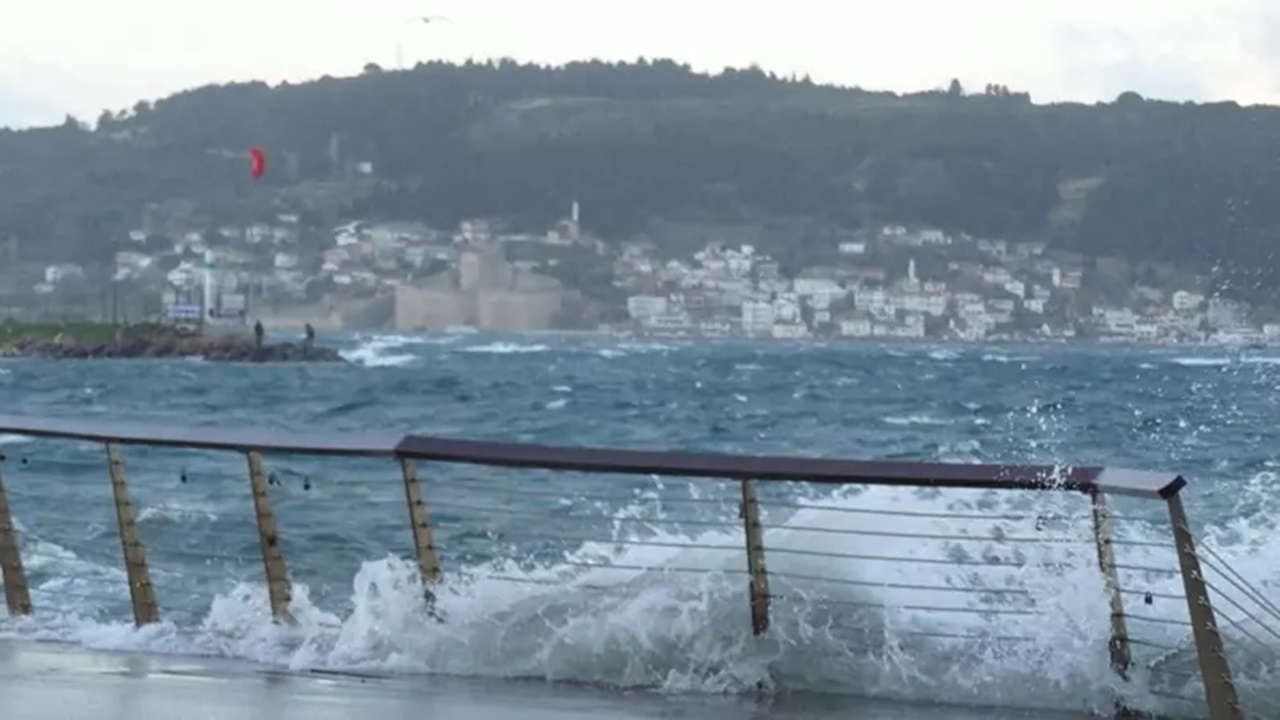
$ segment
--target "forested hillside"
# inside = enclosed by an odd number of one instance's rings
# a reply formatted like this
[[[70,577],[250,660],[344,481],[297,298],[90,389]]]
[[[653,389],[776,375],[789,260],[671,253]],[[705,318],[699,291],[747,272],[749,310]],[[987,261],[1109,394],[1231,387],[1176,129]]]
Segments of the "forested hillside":
[[[540,225],[562,215],[573,198],[582,202],[585,227],[608,240],[641,231],[656,219],[759,223],[800,218],[846,229],[881,221],[922,222],[977,235],[1047,239],[1058,249],[1247,269],[1269,283],[1278,267],[1273,251],[1280,228],[1280,115],[1277,109],[1151,102],[1131,93],[1100,105],[1034,105],[1029,97],[997,85],[899,96],[779,79],[751,69],[704,76],[668,60],[627,64],[583,63],[551,68],[517,64],[427,65],[397,73],[369,66],[362,76],[275,87],[254,83],[201,88],[46,130],[0,131],[0,239],[16,236],[21,256],[83,258],[110,251],[112,239],[140,223],[147,205],[183,199],[212,221],[230,221],[300,204],[316,224],[351,216],[423,219],[445,226],[476,215],[504,217],[516,225]],[[271,157],[267,176],[255,186],[248,177],[247,149],[261,145]]]

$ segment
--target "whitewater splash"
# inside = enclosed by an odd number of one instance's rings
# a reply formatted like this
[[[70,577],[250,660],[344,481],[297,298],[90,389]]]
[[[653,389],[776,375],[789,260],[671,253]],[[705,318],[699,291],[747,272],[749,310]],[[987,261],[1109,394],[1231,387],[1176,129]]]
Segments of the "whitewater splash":
[[[375,335],[371,337],[357,337],[357,347],[340,351],[341,356],[347,361],[368,367],[404,367],[412,364],[420,358],[416,353],[404,351],[414,346],[428,343],[428,338],[409,335]],[[445,336],[445,342],[452,341],[456,336]]]
[[[69,642],[94,648],[232,657],[293,668],[541,679],[683,693],[807,690],[888,698],[1106,712],[1119,691],[1140,710],[1165,711],[1169,702],[1146,691],[1144,664],[1156,656],[1140,656],[1133,684],[1121,688],[1108,664],[1109,612],[1096,564],[1087,501],[1051,494],[917,491],[875,488],[807,499],[766,519],[766,543],[773,601],[771,629],[761,638],[751,634],[740,527],[685,532],[664,521],[660,503],[642,499],[618,513],[609,537],[579,544],[557,560],[511,557],[446,568],[445,582],[433,587],[444,623],[434,622],[425,611],[415,563],[395,556],[367,560],[352,577],[346,611],[323,610],[309,585],[294,585],[295,628],[272,624],[263,584],[227,578],[225,590],[199,609],[197,622],[166,622],[144,628],[96,619],[100,609],[77,596],[82,582],[109,581],[124,589],[123,571],[86,562],[60,545],[24,536],[30,573],[45,578],[36,588],[38,615],[0,621],[3,635]],[[1235,524],[1212,532],[1210,539],[1242,574],[1275,591],[1279,543],[1270,529]],[[1122,565],[1168,567],[1172,553],[1142,544],[1168,541],[1150,522],[1136,521],[1121,525]],[[1177,575],[1139,574],[1122,577],[1122,585],[1161,598],[1181,593]],[[1185,634],[1173,625],[1156,625],[1130,631],[1156,644],[1185,645]],[[1140,611],[1168,623],[1186,617],[1185,603],[1160,601]],[[1236,675],[1245,688],[1274,688],[1267,676],[1237,663]],[[159,515],[184,516],[207,509],[175,505]],[[1008,543],[1051,534],[1051,543]]]

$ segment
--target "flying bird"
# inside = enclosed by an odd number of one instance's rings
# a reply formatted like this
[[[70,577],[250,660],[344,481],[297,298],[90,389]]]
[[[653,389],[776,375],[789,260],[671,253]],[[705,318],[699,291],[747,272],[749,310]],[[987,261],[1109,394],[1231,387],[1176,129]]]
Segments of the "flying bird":
[[[406,20],[404,24],[405,27],[421,24],[427,25],[442,21],[447,23],[457,25],[450,19],[441,15],[424,15],[411,17]],[[396,64],[400,69],[404,69],[403,54],[403,39],[398,39],[396,49]]]
[[[428,15],[426,16],[418,16],[410,19],[410,23],[418,23],[429,24],[433,22],[442,21],[452,24],[456,24],[451,20],[445,16],[437,15]]]

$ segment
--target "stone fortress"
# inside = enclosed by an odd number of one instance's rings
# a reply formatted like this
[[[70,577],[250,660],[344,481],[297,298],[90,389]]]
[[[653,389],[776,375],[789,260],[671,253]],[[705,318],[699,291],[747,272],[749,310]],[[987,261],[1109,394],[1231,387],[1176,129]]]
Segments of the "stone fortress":
[[[568,294],[560,281],[508,263],[499,247],[488,245],[466,247],[461,253],[456,268],[441,272],[411,284],[401,284],[395,291],[394,328],[400,331],[438,330],[460,326],[491,330],[525,330],[550,328],[564,309]]]

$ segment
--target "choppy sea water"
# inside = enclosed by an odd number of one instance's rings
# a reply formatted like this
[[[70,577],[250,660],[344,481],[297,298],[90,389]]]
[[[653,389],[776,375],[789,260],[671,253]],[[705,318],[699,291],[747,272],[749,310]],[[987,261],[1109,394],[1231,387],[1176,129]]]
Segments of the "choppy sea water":
[[[1107,664],[1108,617],[1083,498],[1056,494],[824,488],[771,484],[763,488],[774,625],[763,638],[751,635],[734,486],[727,483],[572,475],[432,465],[421,468],[446,578],[437,591],[446,623],[431,622],[422,609],[398,469],[388,462],[268,457],[279,484],[271,488],[295,587],[296,629],[270,623],[243,457],[128,447],[126,461],[164,623],[133,630],[102,448],[3,436],[5,479],[20,529],[37,613],[30,619],[0,619],[0,635],[61,641],[98,648],[231,657],[288,667],[492,678],[536,678],[664,694],[830,693],[931,702],[1090,711],[1108,711],[1119,686]],[[1217,584],[1240,597],[1223,622],[1243,692],[1262,717],[1280,707],[1269,670],[1280,647],[1280,623],[1266,606],[1280,599],[1280,541],[1276,541],[1280,355],[1219,350],[847,344],[675,343],[574,336],[481,335],[340,337],[351,366],[230,366],[192,360],[144,362],[7,361],[0,365],[0,405],[7,413],[315,430],[384,430],[530,442],[947,461],[1097,464],[1177,471],[1193,478],[1185,499],[1200,540],[1240,579]],[[1135,706],[1194,714],[1195,682],[1177,674],[1186,667],[1186,615],[1161,506],[1116,502],[1122,573],[1135,645],[1135,678],[1120,690]]]

